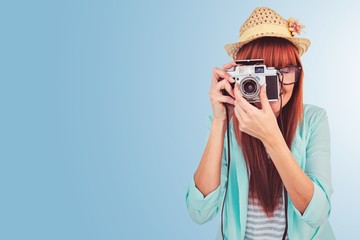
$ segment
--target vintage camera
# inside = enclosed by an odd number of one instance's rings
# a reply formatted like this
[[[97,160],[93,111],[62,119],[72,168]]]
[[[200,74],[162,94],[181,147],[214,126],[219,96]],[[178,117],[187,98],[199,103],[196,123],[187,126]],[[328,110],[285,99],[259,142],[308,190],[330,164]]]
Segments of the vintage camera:
[[[266,83],[267,96],[270,101],[279,101],[279,96],[280,88],[279,79],[280,73],[273,67],[268,67],[264,64],[263,59],[252,59],[248,60],[236,60],[237,66],[227,70],[226,72],[231,76],[232,76],[235,81],[232,85],[233,88],[235,83],[238,84],[239,89],[241,93],[246,100],[251,103],[260,102],[259,96],[261,84],[262,85]],[[223,91],[223,95],[229,95],[224,89]]]

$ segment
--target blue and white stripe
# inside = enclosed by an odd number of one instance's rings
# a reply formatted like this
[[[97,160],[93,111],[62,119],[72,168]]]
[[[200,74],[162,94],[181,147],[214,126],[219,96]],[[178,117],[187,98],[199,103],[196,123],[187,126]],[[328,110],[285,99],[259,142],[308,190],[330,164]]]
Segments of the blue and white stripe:
[[[283,202],[281,201],[279,205],[274,212],[274,216],[269,218],[264,211],[263,211],[259,202],[257,199],[253,199],[249,197],[248,209],[247,216],[247,220],[245,236],[245,240],[272,240],[279,239],[281,240],[285,229],[286,220],[285,219],[285,211]]]

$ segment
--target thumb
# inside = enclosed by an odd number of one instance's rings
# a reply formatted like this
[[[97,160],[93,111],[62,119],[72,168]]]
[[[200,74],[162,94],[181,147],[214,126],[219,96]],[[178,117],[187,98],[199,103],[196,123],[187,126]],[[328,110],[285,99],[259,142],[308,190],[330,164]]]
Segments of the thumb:
[[[266,92],[266,84],[262,85],[261,87],[259,96],[261,104],[261,108],[267,110],[272,107],[270,106]]]

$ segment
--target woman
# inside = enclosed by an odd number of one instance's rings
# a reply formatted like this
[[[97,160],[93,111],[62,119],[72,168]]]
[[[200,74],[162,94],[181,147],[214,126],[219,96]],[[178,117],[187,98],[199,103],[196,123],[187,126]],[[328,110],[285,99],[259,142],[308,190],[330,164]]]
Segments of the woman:
[[[311,105],[303,105],[302,92],[304,76],[300,56],[309,48],[310,40],[294,37],[295,33],[300,33],[302,25],[292,19],[286,20],[269,8],[256,8],[240,29],[240,42],[226,45],[225,49],[234,60],[255,59],[263,59],[266,66],[278,69],[280,73],[279,79],[281,88],[280,100],[269,102],[266,93],[266,85],[262,86],[259,94],[260,102],[251,104],[241,95],[237,84],[232,88],[233,79],[226,70],[237,65],[235,62],[225,64],[222,69],[214,68],[212,75],[212,84],[209,92],[214,116],[209,117],[209,137],[204,153],[186,194],[186,201],[189,214],[196,223],[204,223],[210,220],[220,211],[222,216],[222,222],[217,235],[217,239],[327,239],[335,239],[328,219],[331,208],[330,198],[332,194],[330,159],[330,140],[327,116],[325,110]],[[227,130],[226,106],[229,110],[229,144],[225,134]],[[228,147],[230,151],[231,162],[228,158]],[[229,96],[222,94],[225,89]]]

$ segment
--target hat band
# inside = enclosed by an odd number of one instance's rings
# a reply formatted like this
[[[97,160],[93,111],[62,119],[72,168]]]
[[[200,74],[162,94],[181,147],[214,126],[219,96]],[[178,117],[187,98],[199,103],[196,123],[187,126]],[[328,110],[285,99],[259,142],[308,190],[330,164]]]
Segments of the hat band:
[[[265,24],[261,24],[248,29],[243,32],[240,36],[240,40],[241,42],[249,40],[254,38],[255,37],[261,37],[262,35],[267,36],[267,35],[276,36],[280,35],[286,37],[292,37],[292,36],[288,28],[283,25]]]

